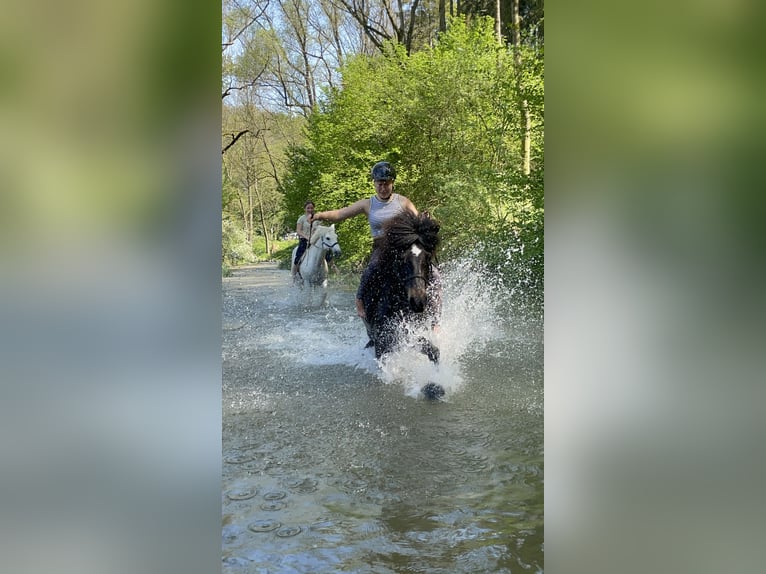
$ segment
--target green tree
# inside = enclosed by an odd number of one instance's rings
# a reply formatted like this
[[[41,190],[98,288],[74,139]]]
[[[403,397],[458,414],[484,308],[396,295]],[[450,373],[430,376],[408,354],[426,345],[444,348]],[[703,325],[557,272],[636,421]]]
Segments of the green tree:
[[[224,107],[223,121],[225,130],[229,125],[245,126],[247,131],[238,144],[230,149],[223,157],[223,172],[227,183],[224,187],[224,217],[236,217],[251,246],[256,236],[264,237],[267,253],[272,253],[274,239],[285,231],[283,201],[280,189],[281,178],[285,168],[285,151],[288,145],[298,137],[302,120],[284,114],[265,112],[252,105],[240,105],[232,108]]]
[[[434,48],[410,54],[399,44],[388,44],[381,55],[352,57],[342,69],[343,89],[328,89],[318,110],[308,120],[306,142],[289,150],[290,166],[283,184],[287,209],[297,211],[307,197],[313,197],[319,210],[336,208],[372,194],[367,171],[376,160],[386,159],[396,164],[398,171],[396,190],[410,197],[420,210],[428,210],[443,223],[444,251],[447,257],[483,246],[478,255],[514,274],[525,274],[527,283],[541,280],[543,200],[543,147],[542,52],[526,46],[516,46],[516,51],[498,46],[492,18],[477,18],[469,25],[454,17]],[[338,234],[351,261],[362,262],[369,251],[369,231],[360,217],[340,224]],[[525,134],[529,136],[529,171],[525,174],[523,156]],[[518,102],[527,99],[528,131]],[[513,254],[514,265],[508,267],[506,254]]]

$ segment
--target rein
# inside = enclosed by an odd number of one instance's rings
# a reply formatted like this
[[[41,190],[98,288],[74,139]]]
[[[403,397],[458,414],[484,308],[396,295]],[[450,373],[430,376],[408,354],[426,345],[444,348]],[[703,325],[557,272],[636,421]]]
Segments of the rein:
[[[425,276],[418,274],[414,275],[412,275],[407,277],[404,281],[405,284],[415,279],[421,279],[425,282],[429,281],[428,280]]]
[[[332,249],[335,246],[339,244],[339,242],[337,241],[332,244],[328,246],[323,242],[322,241],[322,245],[328,249]]]

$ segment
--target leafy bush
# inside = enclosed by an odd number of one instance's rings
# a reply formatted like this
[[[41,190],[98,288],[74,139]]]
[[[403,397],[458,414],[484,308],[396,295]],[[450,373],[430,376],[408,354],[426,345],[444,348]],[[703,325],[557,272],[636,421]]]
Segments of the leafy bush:
[[[222,218],[222,261],[224,265],[231,266],[247,263],[251,263],[255,261],[255,257],[251,245],[248,243],[246,233],[242,228],[240,222],[232,220],[228,218]]]
[[[525,283],[532,289],[542,288],[543,230],[543,54],[524,47],[522,52],[523,74],[517,74],[512,49],[497,47],[492,19],[478,19],[471,25],[455,18],[434,48],[407,55],[401,46],[390,48],[384,55],[351,57],[342,70],[342,89],[329,89],[319,109],[309,118],[306,143],[289,151],[289,170],[282,182],[287,212],[300,214],[305,199],[314,199],[318,211],[336,209],[374,194],[368,172],[374,162],[384,159],[394,163],[398,173],[394,191],[408,196],[421,211],[429,211],[442,223],[443,257],[451,257],[480,242],[487,247],[478,252],[490,262],[505,265],[505,252],[518,243],[513,260],[513,274],[530,276]],[[345,261],[359,266],[367,259],[371,244],[367,222],[360,216],[337,225]],[[532,123],[532,173],[523,176],[521,168],[522,126],[521,100],[526,100]],[[501,271],[511,273],[510,268],[500,267]]]

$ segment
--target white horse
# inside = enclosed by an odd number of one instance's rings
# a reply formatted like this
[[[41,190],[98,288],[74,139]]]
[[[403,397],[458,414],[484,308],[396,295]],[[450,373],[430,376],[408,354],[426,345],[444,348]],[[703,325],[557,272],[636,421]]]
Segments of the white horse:
[[[328,267],[324,255],[330,250],[334,256],[338,256],[342,253],[338,243],[338,239],[334,225],[328,226],[319,225],[313,232],[306,251],[303,256],[293,280],[295,284],[302,288],[307,281],[311,288],[322,288],[321,304],[323,304],[326,297]],[[297,246],[292,251],[292,261],[294,262]]]

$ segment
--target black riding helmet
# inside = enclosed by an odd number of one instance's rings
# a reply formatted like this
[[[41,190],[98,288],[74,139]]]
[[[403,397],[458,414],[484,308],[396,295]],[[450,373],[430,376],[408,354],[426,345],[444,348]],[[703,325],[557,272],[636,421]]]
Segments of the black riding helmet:
[[[394,169],[389,162],[384,161],[380,161],[373,166],[371,173],[371,178],[374,180],[392,180],[396,178],[396,173]]]

